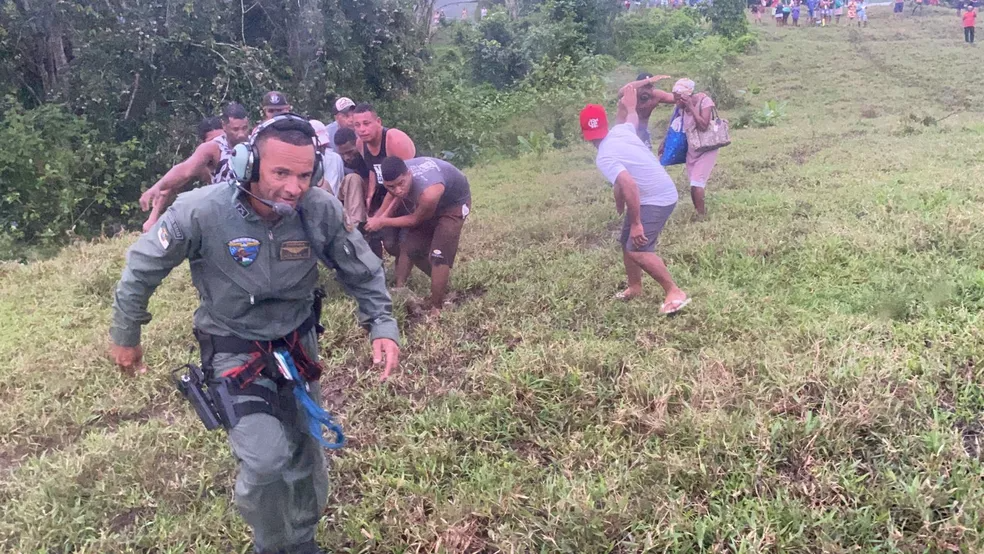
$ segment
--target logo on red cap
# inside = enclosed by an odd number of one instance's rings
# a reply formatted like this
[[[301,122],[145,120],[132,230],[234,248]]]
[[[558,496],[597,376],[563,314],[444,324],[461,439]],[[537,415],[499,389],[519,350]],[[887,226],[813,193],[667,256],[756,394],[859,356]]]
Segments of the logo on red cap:
[[[580,112],[580,123],[584,139],[588,141],[602,139],[608,134],[607,124],[608,125],[606,112],[603,106],[595,104],[589,104]]]

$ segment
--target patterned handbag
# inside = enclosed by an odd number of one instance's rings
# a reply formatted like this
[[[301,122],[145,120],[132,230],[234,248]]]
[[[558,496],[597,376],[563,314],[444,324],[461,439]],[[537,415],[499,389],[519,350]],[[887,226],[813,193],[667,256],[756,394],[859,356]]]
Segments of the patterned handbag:
[[[688,149],[698,153],[701,153],[713,150],[729,145],[731,142],[729,131],[729,121],[719,117],[716,107],[712,107],[712,114],[707,128],[703,131],[698,130],[693,117],[689,117],[689,123],[686,133],[688,145]]]

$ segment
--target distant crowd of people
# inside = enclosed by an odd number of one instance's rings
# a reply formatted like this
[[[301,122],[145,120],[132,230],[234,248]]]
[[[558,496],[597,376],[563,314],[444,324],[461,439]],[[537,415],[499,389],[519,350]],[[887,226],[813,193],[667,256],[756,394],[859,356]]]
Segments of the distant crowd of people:
[[[751,4],[749,8],[756,22],[762,24],[764,15],[768,15],[774,18],[777,28],[791,25],[799,28],[801,19],[805,12],[807,25],[812,26],[824,27],[832,24],[839,25],[846,12],[849,24],[856,24],[860,27],[868,25],[867,4],[865,0],[760,0]]]
[[[793,26],[798,28],[806,10],[806,26],[823,27],[840,24],[845,14],[849,25],[855,24],[859,27],[868,27],[868,2],[864,0],[755,0],[748,6],[753,18],[758,24],[763,24],[763,17],[773,17],[777,27]],[[956,1],[955,7],[962,23],[965,42],[974,45],[977,10],[977,0]],[[940,0],[911,0],[912,16],[921,11],[925,5],[938,6]],[[894,19],[902,19],[905,15],[905,0],[897,0],[892,3]]]

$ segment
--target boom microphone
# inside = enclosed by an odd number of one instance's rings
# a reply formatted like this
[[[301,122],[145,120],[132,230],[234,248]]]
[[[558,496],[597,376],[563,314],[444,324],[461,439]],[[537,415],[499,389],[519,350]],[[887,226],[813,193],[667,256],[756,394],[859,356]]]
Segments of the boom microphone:
[[[288,204],[280,202],[272,202],[257,196],[241,185],[237,184],[237,188],[251,197],[263,204],[271,208],[276,215],[280,217],[288,217],[293,215],[297,212],[293,207]]]

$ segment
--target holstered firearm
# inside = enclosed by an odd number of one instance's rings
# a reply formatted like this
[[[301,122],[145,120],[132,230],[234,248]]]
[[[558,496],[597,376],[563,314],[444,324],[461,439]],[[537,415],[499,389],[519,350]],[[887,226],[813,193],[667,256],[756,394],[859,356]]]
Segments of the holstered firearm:
[[[206,379],[200,367],[190,363],[175,369],[171,373],[173,382],[180,393],[189,401],[207,430],[213,430],[223,426],[223,423],[206,387]]]

